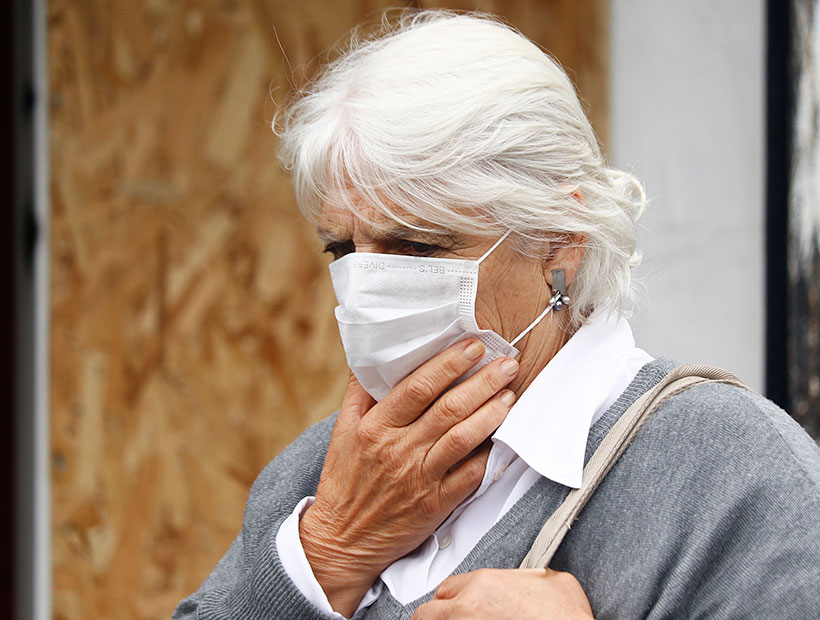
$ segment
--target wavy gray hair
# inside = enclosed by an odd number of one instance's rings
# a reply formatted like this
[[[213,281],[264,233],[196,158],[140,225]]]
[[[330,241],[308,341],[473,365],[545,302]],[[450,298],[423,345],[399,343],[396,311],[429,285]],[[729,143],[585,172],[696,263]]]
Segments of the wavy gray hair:
[[[406,226],[414,226],[401,218],[404,212],[436,226],[464,233],[497,236],[511,229],[519,252],[546,258],[555,244],[566,244],[568,239],[583,239],[585,253],[570,290],[572,323],[579,326],[594,307],[607,306],[621,313],[633,300],[632,268],[641,261],[636,246],[636,223],[647,203],[641,184],[630,174],[608,167],[572,85],[561,67],[521,33],[486,14],[430,10],[401,12],[394,22],[384,19],[379,33],[366,37],[354,30],[349,46],[291,101],[273,123],[281,139],[280,160],[291,174],[300,210],[314,221],[325,201],[356,211],[360,200]]]

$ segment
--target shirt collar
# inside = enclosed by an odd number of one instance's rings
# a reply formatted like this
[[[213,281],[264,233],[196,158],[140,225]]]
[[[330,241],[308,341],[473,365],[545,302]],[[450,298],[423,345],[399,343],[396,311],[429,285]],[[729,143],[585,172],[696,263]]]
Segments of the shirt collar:
[[[493,440],[503,442],[539,474],[566,486],[579,488],[581,484],[586,446],[590,428],[612,403],[613,399],[626,388],[631,379],[616,371],[619,361],[636,351],[632,331],[627,321],[613,312],[601,310],[591,316],[549,362],[520,397],[493,436]]]

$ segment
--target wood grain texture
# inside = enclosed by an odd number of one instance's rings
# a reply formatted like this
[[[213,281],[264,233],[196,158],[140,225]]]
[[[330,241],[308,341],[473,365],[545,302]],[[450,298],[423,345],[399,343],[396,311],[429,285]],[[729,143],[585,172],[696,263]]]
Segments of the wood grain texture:
[[[70,620],[168,618],[177,600],[197,588],[239,530],[246,493],[259,470],[301,430],[337,408],[347,373],[332,313],[334,302],[323,257],[309,227],[298,216],[287,179],[275,160],[276,141],[268,126],[278,99],[316,67],[316,58],[361,19],[397,3],[377,1],[151,0],[51,0],[48,11],[52,178],[51,333],[53,560],[55,618]],[[584,94],[600,136],[606,134],[605,1],[419,3],[497,12],[565,62]]]

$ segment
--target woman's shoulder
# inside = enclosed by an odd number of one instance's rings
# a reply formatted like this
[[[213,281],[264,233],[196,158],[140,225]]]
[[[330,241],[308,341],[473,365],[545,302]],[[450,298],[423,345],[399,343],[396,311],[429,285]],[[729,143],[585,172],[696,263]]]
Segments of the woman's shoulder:
[[[805,610],[816,610],[816,586],[820,573],[820,448],[786,412],[756,392],[724,383],[697,384],[665,400],[620,458],[573,526],[564,559],[591,547],[596,551],[588,565],[568,564],[582,583],[601,583],[598,601],[612,596],[613,605],[629,605],[634,600],[636,610],[651,600],[658,615],[673,617],[712,617],[718,608],[735,617],[817,617]],[[643,375],[642,394],[676,365],[653,364]],[[619,583],[641,584],[627,595],[607,590],[609,583],[597,575],[618,575]]]
[[[245,508],[245,528],[260,529],[285,517],[301,499],[315,494],[337,413],[334,414],[309,427],[277,456],[270,461],[257,477],[250,491]]]
[[[309,476],[304,475],[313,472],[317,478],[322,467],[338,412],[331,415],[310,426],[304,431],[278,455],[272,459],[260,473],[253,485],[252,492],[258,491],[260,487],[270,487],[273,483],[283,481],[283,476],[291,473],[296,474],[293,479],[298,480]]]
[[[725,383],[711,382],[693,386],[667,399],[654,415],[646,430],[679,456],[687,452],[701,467],[763,473],[804,486],[813,487],[813,494],[820,498],[820,447],[787,412],[762,395],[752,390]]]

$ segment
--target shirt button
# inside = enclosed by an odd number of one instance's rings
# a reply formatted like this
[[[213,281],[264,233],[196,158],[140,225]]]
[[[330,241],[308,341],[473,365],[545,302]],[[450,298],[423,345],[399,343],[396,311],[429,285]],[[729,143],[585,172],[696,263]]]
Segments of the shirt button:
[[[445,549],[449,547],[451,545],[452,541],[452,536],[448,534],[442,537],[439,543],[439,548],[441,549]]]
[[[506,469],[506,467],[502,466],[501,466],[494,472],[493,477],[493,481],[498,481],[502,476]]]

